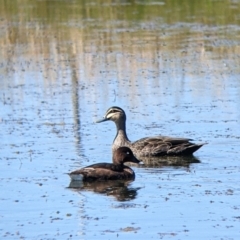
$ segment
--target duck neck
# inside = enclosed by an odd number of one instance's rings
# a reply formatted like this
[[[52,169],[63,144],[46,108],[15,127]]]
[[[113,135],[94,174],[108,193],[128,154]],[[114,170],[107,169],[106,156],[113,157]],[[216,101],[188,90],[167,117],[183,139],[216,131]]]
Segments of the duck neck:
[[[122,171],[124,167],[123,163],[120,163],[114,159],[112,160],[114,164],[113,165],[113,170],[118,171]]]
[[[130,142],[130,141],[127,136],[126,129],[126,120],[124,119],[123,121],[119,121],[115,122],[117,130],[117,133],[114,140],[114,144],[118,144],[120,146],[126,142]]]

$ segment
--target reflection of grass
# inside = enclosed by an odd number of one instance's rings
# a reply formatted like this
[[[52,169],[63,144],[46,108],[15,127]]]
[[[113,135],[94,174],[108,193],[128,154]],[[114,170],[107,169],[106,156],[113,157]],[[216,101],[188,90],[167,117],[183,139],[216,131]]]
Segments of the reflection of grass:
[[[4,61],[5,72],[13,77],[16,72],[20,73],[20,79],[25,79],[25,74],[31,71],[36,72],[48,83],[71,76],[72,80],[76,82],[82,79],[94,80],[99,79],[104,75],[110,76],[112,69],[116,70],[115,77],[132,81],[140,77],[144,79],[157,79],[164,77],[169,79],[172,77],[167,69],[181,69],[186,72],[203,74],[199,69],[208,69],[211,63],[206,52],[215,53],[223,58],[229,58],[240,51],[238,41],[239,31],[235,22],[240,12],[240,3],[232,3],[228,1],[214,1],[170,0],[165,2],[149,1],[107,1],[103,0],[89,1],[33,1],[27,0],[17,1],[0,0],[2,2],[0,10],[0,52]],[[235,40],[235,45],[229,43],[225,47],[226,39]],[[99,71],[101,65],[106,67],[106,73]],[[197,66],[190,66],[193,61],[201,63]],[[227,26],[232,25],[231,31]]]
[[[54,56],[54,54],[67,53],[78,50],[87,51],[94,46],[97,50],[106,48],[112,50],[109,46],[115,46],[122,43],[123,49],[129,52],[139,52],[139,47],[147,47],[149,43],[155,41],[159,49],[159,43],[169,49],[175,46],[175,41],[179,41],[179,39],[188,39],[194,31],[196,39],[198,35],[203,36],[208,30],[203,28],[194,28],[186,23],[196,24],[201,27],[201,24],[208,25],[237,25],[235,21],[240,13],[240,3],[232,3],[228,1],[211,1],[173,0],[160,3],[153,1],[135,2],[109,1],[99,0],[89,2],[87,1],[26,1],[12,1],[2,0],[0,11],[1,20],[0,23],[2,33],[0,35],[0,46],[5,46],[17,45],[20,49],[12,50],[12,54],[19,51],[23,53],[30,52],[41,55],[46,59],[53,61],[56,60],[60,61],[59,55],[49,59],[49,55]],[[218,37],[219,33],[216,29],[213,36]],[[64,46],[59,47],[60,42],[64,43]],[[170,45],[163,42],[170,41]]]
[[[79,42],[81,43],[79,47],[83,47],[89,44],[96,42],[96,47],[105,44],[115,44],[111,38],[115,35],[119,35],[119,40],[127,42],[132,45],[131,38],[134,42],[134,36],[138,39],[146,38],[146,32],[150,37],[152,32],[158,33],[156,37],[166,39],[168,30],[166,29],[176,24],[179,29],[185,33],[185,37],[188,37],[189,28],[179,25],[179,23],[192,23],[210,25],[237,25],[236,20],[240,12],[240,3],[232,3],[228,1],[209,1],[175,0],[159,3],[155,1],[133,1],[129,2],[96,0],[90,2],[86,1],[32,1],[28,0],[22,1],[17,1],[0,0],[4,3],[1,5],[0,12],[1,20],[0,25],[5,31],[5,35],[0,36],[0,45],[13,44],[28,44],[28,50],[32,50],[41,52],[59,51],[58,46],[53,46],[49,44],[54,41],[65,41],[65,51],[68,51],[72,44]],[[41,49],[35,48],[36,43],[41,44]],[[91,42],[93,38],[99,40]]]
[[[120,0],[116,1],[109,0],[81,1],[83,0],[69,1],[48,1],[14,0],[10,1],[6,0],[1,0],[1,4],[0,15],[3,19],[14,20],[21,22],[37,22],[40,24],[52,24],[65,23],[74,19],[78,21],[87,20],[97,20],[105,22],[126,20],[130,25],[133,21],[142,22],[151,21],[159,18],[163,19],[163,23],[172,24],[175,22],[199,22],[209,24],[236,24],[236,20],[240,10],[240,3],[236,1],[217,1],[209,0],[203,1],[181,0],[169,0],[165,2],[151,1],[128,1],[124,2]]]

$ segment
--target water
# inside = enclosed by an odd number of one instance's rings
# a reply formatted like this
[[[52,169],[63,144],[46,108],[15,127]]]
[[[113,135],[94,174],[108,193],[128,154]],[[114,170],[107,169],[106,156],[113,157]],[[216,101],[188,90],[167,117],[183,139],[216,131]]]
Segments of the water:
[[[1,176],[0,233],[2,239],[124,239],[128,238],[151,239],[238,239],[240,235],[239,226],[239,185],[240,159],[239,155],[240,75],[239,1],[140,1],[134,2],[124,1],[20,1],[0,1],[0,71],[1,137],[0,158]],[[137,179],[132,182],[83,185],[78,188],[69,188],[69,178],[65,173],[93,163],[111,161],[111,144],[115,135],[115,125],[111,122],[95,124],[96,120],[101,118],[109,106],[120,106],[126,111],[128,136],[132,140],[158,134],[192,138],[197,142],[208,142],[194,156],[200,162],[182,166],[157,166],[133,167]]]

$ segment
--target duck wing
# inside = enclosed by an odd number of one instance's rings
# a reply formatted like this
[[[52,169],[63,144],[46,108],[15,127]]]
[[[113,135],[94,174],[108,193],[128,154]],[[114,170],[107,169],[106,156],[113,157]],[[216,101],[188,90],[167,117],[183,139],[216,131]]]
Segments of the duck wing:
[[[177,138],[165,136],[155,136],[153,137],[148,137],[140,139],[137,141],[132,143],[133,146],[136,152],[137,157],[138,156],[155,156],[174,155],[190,155],[197,150],[204,144],[196,144],[189,142],[193,139],[185,138]]]
[[[114,165],[110,163],[96,163],[98,164],[93,164],[88,166],[74,171],[69,174],[82,174],[84,175],[89,174],[93,174],[93,173],[102,169],[105,170],[112,170],[114,169]]]
[[[82,180],[86,181],[99,180],[106,180],[115,178],[119,173],[123,172],[123,166],[119,165],[115,165],[110,163],[99,163],[91,165],[90,165],[81,169],[77,170],[74,171],[69,174],[72,180],[76,180],[80,179],[80,176],[82,176]]]

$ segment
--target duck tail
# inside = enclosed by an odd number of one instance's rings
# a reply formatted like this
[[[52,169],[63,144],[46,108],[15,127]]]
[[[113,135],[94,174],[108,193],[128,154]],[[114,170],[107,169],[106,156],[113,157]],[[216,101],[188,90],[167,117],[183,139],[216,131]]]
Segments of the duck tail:
[[[184,149],[183,148],[182,154],[185,155],[191,155],[196,151],[202,147],[204,145],[208,143],[203,143],[201,144],[193,144]]]

